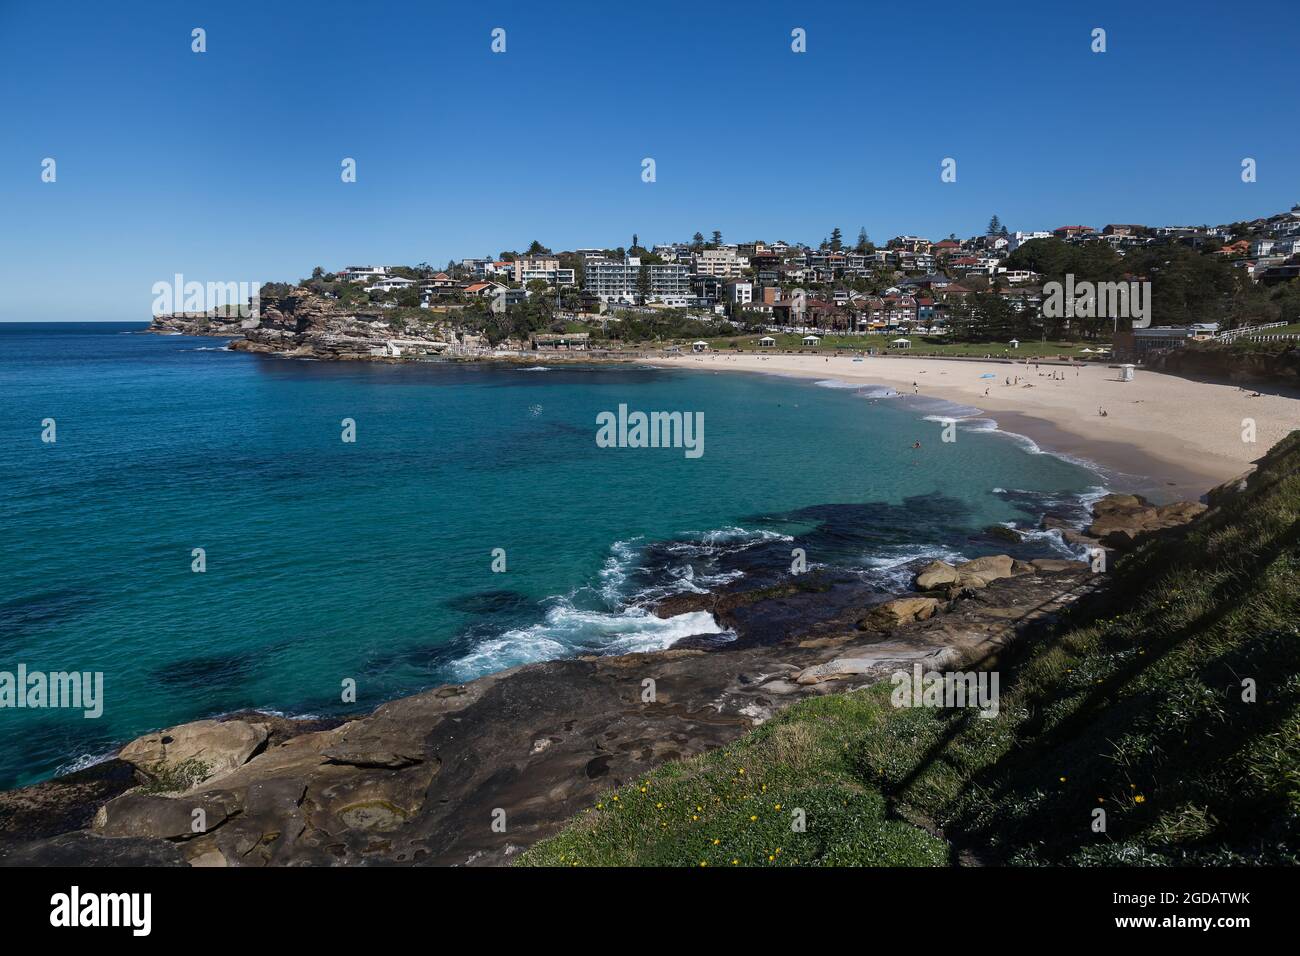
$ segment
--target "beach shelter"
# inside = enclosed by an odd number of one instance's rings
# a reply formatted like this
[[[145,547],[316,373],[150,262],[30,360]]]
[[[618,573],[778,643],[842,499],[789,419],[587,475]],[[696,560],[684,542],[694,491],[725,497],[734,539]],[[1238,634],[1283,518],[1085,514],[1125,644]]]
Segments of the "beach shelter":
[[[910,339],[900,337],[891,341],[891,347],[904,348],[910,348]]]
[[[802,338],[802,344],[809,346],[816,346],[821,341],[819,337],[815,335],[810,334]]]
[[[1013,338],[1009,343],[1013,349],[1018,349],[1020,343],[1018,339]]]
[[[698,353],[707,351],[709,346],[707,342],[703,341],[697,341],[692,344],[692,351]]]
[[[771,336],[763,336],[758,343],[759,347],[767,348],[774,347],[777,341]]]

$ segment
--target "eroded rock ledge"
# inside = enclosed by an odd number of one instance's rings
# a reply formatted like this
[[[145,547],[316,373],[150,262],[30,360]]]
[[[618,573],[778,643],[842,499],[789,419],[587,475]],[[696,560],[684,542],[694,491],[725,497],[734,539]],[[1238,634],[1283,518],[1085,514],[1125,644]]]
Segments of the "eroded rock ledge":
[[[44,784],[0,794],[0,864],[276,865],[499,864],[558,829],[601,793],[639,778],[655,765],[723,746],[803,697],[859,688],[919,662],[929,671],[993,666],[1010,641],[1029,638],[1106,579],[1078,561],[1019,561],[997,554],[953,567],[934,561],[917,577],[920,592],[886,601],[849,574],[810,573],[772,587],[679,597],[664,603],[659,614],[706,608],[739,636],[727,644],[705,635],[660,652],[563,660],[530,665],[387,703],[354,720],[307,723],[252,712],[184,725],[141,737],[123,748],[117,759]],[[654,681],[654,700],[645,700],[646,679]],[[493,829],[500,810],[505,814],[505,830]],[[779,622],[757,634],[757,621]]]

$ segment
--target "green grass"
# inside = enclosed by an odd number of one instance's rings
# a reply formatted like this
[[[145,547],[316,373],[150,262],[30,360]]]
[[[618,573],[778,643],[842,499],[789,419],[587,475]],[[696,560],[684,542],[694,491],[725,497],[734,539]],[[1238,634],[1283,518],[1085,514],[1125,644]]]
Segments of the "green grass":
[[[912,865],[944,863],[966,852],[986,862],[1032,865],[1300,864],[1300,431],[1270,451],[1243,494],[1223,496],[1195,524],[1145,544],[1116,565],[1111,588],[1098,599],[1077,605],[1046,635],[1001,660],[1001,716],[985,720],[969,710],[892,709],[884,687],[804,701],[726,749],[660,768],[638,783],[606,796],[556,837],[530,850],[520,862],[536,865]],[[790,831],[791,807],[808,809],[806,833]],[[1094,830],[1097,809],[1105,812],[1105,832]],[[1243,699],[1245,681],[1254,681],[1255,700]]]
[[[860,782],[851,757],[840,740],[887,719],[890,708],[885,694],[826,696],[803,702],[735,744],[695,758],[666,765],[640,781],[607,794],[588,809],[564,833],[531,849],[520,859],[520,865],[649,866],[942,865],[948,861],[945,843],[919,828],[889,816],[882,794]]]
[[[926,356],[982,357],[989,355],[1000,358],[1070,357],[1089,358],[1080,352],[1083,347],[1098,348],[1098,343],[1058,341],[1046,342],[1022,341],[1019,348],[1013,349],[1005,342],[971,343],[946,341],[939,337],[902,335],[912,341],[911,349],[891,349],[888,344],[900,334],[876,335],[825,335],[818,346],[803,346],[799,334],[774,334],[775,347],[759,349],[758,342],[763,333],[740,336],[706,338],[711,348],[721,352],[737,351],[760,352],[802,349],[831,354],[848,351],[857,352],[873,348],[880,352]]]

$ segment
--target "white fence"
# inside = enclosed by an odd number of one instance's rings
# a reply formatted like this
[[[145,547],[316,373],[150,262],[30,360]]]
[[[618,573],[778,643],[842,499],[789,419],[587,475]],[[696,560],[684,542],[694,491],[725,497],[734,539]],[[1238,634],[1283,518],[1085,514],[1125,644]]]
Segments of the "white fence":
[[[1287,326],[1287,322],[1280,321],[1256,326],[1247,326],[1219,333],[1215,337],[1215,341],[1229,342],[1244,336],[1255,338],[1258,333],[1267,329]]]

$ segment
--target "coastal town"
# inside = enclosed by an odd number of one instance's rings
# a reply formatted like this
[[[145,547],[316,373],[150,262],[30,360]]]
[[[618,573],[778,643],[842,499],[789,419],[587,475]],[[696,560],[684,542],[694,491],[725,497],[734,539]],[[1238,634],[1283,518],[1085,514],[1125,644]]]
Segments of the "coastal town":
[[[877,247],[862,228],[852,241],[836,228],[816,246],[778,241],[724,242],[721,231],[646,248],[635,233],[626,247],[554,251],[536,240],[526,250],[449,261],[443,269],[418,265],[349,265],[330,272],[320,266],[299,283],[262,286],[260,316],[244,317],[238,328],[205,309],[155,317],[155,330],[243,335],[252,349],[307,349],[319,357],[417,359],[440,355],[480,356],[533,351],[567,352],[648,348],[664,351],[855,349],[871,354],[902,350],[917,354],[1059,354],[1142,362],[1150,352],[1197,342],[1255,339],[1287,341],[1300,331],[1300,208],[1299,204],[1277,215],[1214,226],[1064,225],[1050,230],[1012,231],[994,215],[983,235],[937,239],[902,234]],[[1149,290],[1145,322],[1105,305],[1107,286]],[[1053,307],[1051,284],[1065,284],[1068,308]],[[1075,288],[1099,286],[1101,307]]]

